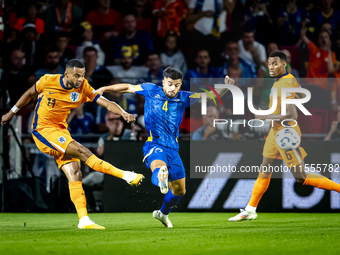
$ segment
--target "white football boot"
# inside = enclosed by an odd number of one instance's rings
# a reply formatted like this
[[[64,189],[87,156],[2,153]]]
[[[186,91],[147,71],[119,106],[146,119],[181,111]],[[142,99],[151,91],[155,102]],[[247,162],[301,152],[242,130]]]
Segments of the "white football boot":
[[[169,188],[168,179],[168,170],[166,166],[162,166],[159,171],[157,176],[158,178],[160,190],[162,194],[164,194],[168,193]]]
[[[85,216],[83,217],[79,220],[78,229],[105,229],[105,227],[99,225],[94,223],[93,220],[92,222],[88,216]]]
[[[161,221],[161,222],[165,227],[169,228],[173,228],[173,226],[168,217],[168,215],[164,215],[160,210],[156,210],[154,211],[153,212],[153,218],[157,219],[157,220]]]
[[[253,220],[257,218],[257,213],[255,212],[249,212],[243,209],[240,209],[240,213],[237,215],[231,218],[229,218],[229,221],[234,222],[238,222],[246,220]]]
[[[134,172],[126,171],[125,171],[123,175],[123,179],[131,186],[139,186],[142,182],[144,178],[145,177],[141,174],[138,174]]]

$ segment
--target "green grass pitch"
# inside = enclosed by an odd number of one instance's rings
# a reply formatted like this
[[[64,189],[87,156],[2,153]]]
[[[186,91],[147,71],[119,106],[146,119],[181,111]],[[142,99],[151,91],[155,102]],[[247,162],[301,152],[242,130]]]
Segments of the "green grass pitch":
[[[235,215],[230,213],[172,213],[170,218],[174,226],[173,230],[165,228],[161,223],[153,219],[151,213],[114,213],[90,214],[90,218],[99,224],[105,226],[107,230],[77,230],[78,220],[76,214],[66,214],[0,213],[0,254],[6,255],[17,254],[23,255],[30,254],[70,254],[75,255],[98,254],[102,255],[107,254],[115,255],[120,254],[150,254],[154,255],[205,254],[303,254],[340,254],[340,216],[336,213],[331,214],[299,213],[260,213],[255,221],[236,222],[227,222],[228,218]]]

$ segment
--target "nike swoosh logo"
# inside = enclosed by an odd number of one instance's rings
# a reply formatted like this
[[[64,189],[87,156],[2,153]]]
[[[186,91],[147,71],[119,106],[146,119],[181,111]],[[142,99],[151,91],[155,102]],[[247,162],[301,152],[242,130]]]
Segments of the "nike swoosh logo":
[[[50,93],[48,94],[56,94],[54,93],[48,92]]]
[[[104,162],[102,161],[99,163],[102,164]]]

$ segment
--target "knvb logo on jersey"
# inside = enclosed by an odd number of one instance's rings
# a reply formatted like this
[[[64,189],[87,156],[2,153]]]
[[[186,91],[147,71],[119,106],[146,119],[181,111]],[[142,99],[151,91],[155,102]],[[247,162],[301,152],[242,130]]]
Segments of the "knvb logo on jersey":
[[[61,135],[58,139],[58,141],[59,143],[64,144],[66,142],[66,138],[62,136]]]
[[[79,99],[79,93],[75,92],[71,92],[70,97],[71,101],[73,102],[77,102]]]
[[[304,115],[310,116],[312,114],[302,105],[311,99],[311,93],[307,89],[301,88],[291,88],[287,87],[281,89],[281,115],[286,115],[287,104],[292,104],[299,108]],[[212,90],[220,101],[222,107],[221,100],[217,93],[215,89],[224,89],[228,89],[231,93],[233,98],[233,115],[245,115],[244,102],[245,100],[244,95],[241,89],[234,85],[220,84],[216,84],[214,89],[210,86],[206,84],[202,84],[204,85]],[[277,88],[273,88],[271,91],[272,105],[270,109],[266,110],[258,110],[254,108],[253,101],[253,91],[252,87],[247,87],[247,102],[248,108],[250,112],[256,115],[268,115],[273,114],[277,107],[278,102],[277,95]],[[200,89],[208,93],[201,94],[201,114],[206,116],[207,112],[207,94],[211,97],[217,107],[216,101],[211,93],[205,89],[201,88]],[[305,95],[305,98],[295,98],[294,99],[286,98],[292,95],[292,93],[300,93]],[[225,124],[229,121],[222,119],[215,119],[213,124]],[[287,119],[281,122],[289,121],[293,121],[297,124],[296,120]],[[249,123],[248,121],[249,126],[253,126]],[[270,120],[275,121],[277,120],[267,119]]]

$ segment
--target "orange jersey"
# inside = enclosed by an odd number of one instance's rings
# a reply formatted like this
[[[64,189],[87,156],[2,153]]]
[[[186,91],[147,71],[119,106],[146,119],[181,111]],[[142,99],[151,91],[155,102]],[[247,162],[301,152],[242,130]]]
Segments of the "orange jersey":
[[[81,104],[85,102],[93,101],[95,102],[100,96],[89,84],[85,78],[82,84],[78,89],[71,88],[71,89],[66,88],[62,81],[63,75],[45,75],[36,82],[35,87],[36,92],[40,93],[38,97],[38,101],[35,110],[32,126],[33,130],[39,129],[43,127],[58,127],[67,128],[68,126],[66,120],[71,110],[77,108]]]
[[[277,79],[273,85],[270,95],[269,109],[271,109],[273,102],[273,88],[277,88],[277,104],[275,110],[272,114],[281,114],[281,89],[284,88],[299,88],[300,86],[295,77],[291,74],[287,72],[287,73],[282,76],[278,79]],[[274,121],[273,124],[273,128],[278,129],[285,128],[278,121]],[[295,93],[291,92],[287,93],[286,97],[287,99],[291,99],[295,98]],[[284,125],[288,125],[293,126],[296,124],[293,120],[288,122],[284,122]]]

